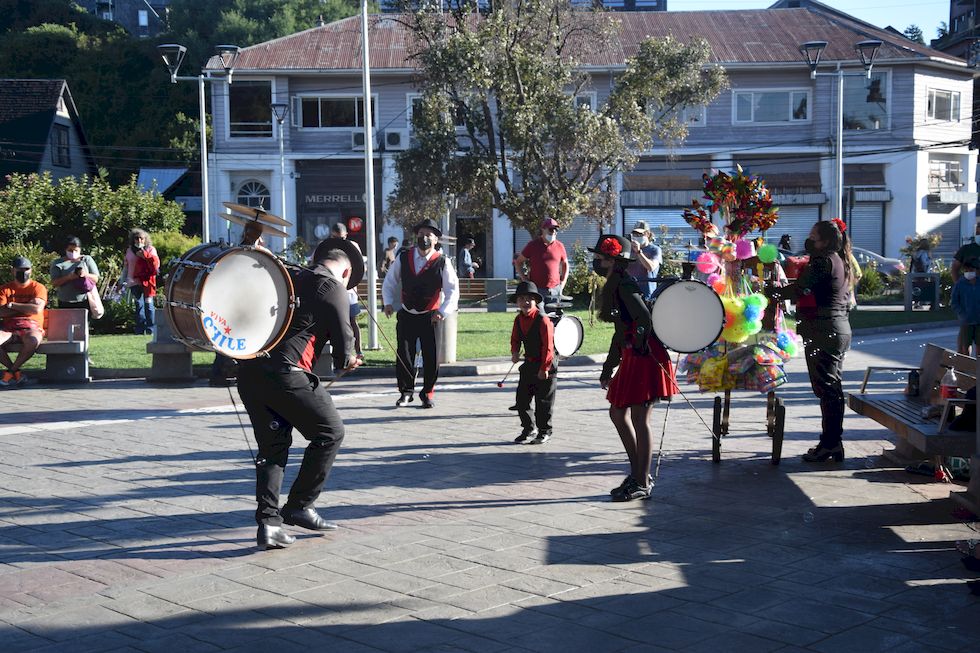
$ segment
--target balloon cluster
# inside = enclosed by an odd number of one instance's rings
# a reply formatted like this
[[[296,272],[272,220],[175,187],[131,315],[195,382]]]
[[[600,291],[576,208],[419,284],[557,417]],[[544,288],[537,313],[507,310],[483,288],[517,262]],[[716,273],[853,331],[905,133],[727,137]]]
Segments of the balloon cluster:
[[[722,336],[725,340],[731,343],[742,343],[752,335],[760,332],[762,328],[762,316],[768,305],[768,299],[760,293],[754,293],[743,297],[734,297],[730,296],[722,297],[722,302],[725,313],[725,321]]]
[[[789,329],[778,332],[776,339],[776,343],[780,350],[781,350],[791,357],[795,357],[798,352],[798,335],[792,330]]]
[[[773,226],[778,218],[778,208],[773,207],[771,194],[764,181],[757,177],[745,175],[741,166],[736,166],[736,170],[730,174],[719,170],[712,176],[703,173],[704,189],[703,201],[693,200],[691,207],[684,210],[683,217],[695,229],[706,235],[714,235],[718,229],[712,222],[712,215],[720,211],[726,220],[725,229],[731,240],[737,240],[752,231],[765,231]]]

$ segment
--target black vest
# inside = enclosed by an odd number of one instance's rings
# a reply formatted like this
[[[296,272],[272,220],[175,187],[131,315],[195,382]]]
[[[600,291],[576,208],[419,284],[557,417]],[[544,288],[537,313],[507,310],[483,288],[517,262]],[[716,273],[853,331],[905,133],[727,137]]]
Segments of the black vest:
[[[547,317],[539,310],[527,333],[522,332],[518,322],[518,329],[524,349],[525,359],[532,362],[540,363],[542,359],[540,353],[542,348],[541,333],[541,319],[551,319]],[[554,361],[551,368],[555,368]]]
[[[424,312],[438,309],[440,304],[439,295],[442,289],[442,275],[447,259],[441,254],[436,258],[428,262],[421,272],[413,274],[412,267],[414,252],[414,247],[402,252],[400,256],[402,291],[401,295],[402,305],[407,308],[417,312]]]

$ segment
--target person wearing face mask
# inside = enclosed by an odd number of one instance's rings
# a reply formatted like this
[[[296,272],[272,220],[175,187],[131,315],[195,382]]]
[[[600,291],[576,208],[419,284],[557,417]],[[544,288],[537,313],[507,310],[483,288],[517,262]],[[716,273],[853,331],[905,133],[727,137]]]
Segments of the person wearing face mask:
[[[99,276],[99,270],[93,258],[89,255],[81,253],[81,242],[77,237],[71,236],[66,240],[63,250],[65,255],[53,261],[50,267],[50,275],[52,284],[57,290],[57,295],[58,308],[79,308],[88,309],[89,305],[86,293],[96,287]]]
[[[645,300],[652,299],[657,283],[648,279],[658,276],[662,261],[662,253],[660,248],[652,242],[652,233],[645,221],[636,221],[630,236],[633,256],[635,260],[628,265],[627,272],[635,278]]]
[[[980,243],[976,242],[978,238],[974,237],[963,244],[954,255],[954,258],[950,268],[953,282],[956,283],[960,277],[963,264],[968,260],[976,258],[980,258]]]
[[[972,258],[963,263],[959,280],[954,284],[951,297],[951,307],[959,320],[958,353],[970,356],[971,345],[976,350],[977,337],[980,330],[980,285],[977,281],[977,271],[980,267],[980,259]]]
[[[557,238],[558,222],[550,217],[541,222],[539,236],[530,241],[522,250],[515,262],[515,266],[522,280],[534,282],[548,304],[558,301],[566,284],[569,272],[568,256],[565,247]],[[523,268],[526,261],[529,270],[526,274]]]
[[[850,244],[844,222],[836,218],[830,221],[820,221],[813,226],[805,243],[810,259],[795,282],[781,288],[768,289],[770,296],[778,300],[788,299],[797,305],[797,331],[804,341],[806,362],[812,389],[820,403],[822,425],[819,443],[803,455],[803,461],[810,462],[843,461],[844,449],[842,441],[845,400],[841,382],[842,363],[851,341],[851,329],[848,318],[852,271],[849,262]]]
[[[12,281],[0,287],[0,362],[6,369],[0,377],[0,389],[11,389],[21,386],[27,381],[20,369],[32,357],[44,337],[43,322],[43,311],[48,297],[47,290],[44,285],[31,279],[32,263],[22,255],[14,258],[11,264]],[[21,346],[17,358],[13,361],[4,347],[18,342]]]
[[[385,316],[390,318],[394,312],[394,304],[400,299],[401,308],[397,312],[396,337],[398,350],[396,354],[396,379],[400,395],[395,406],[402,406],[414,399],[415,379],[413,367],[417,352],[416,341],[420,342],[423,365],[423,385],[419,397],[422,408],[432,408],[435,383],[438,377],[438,367],[435,334],[435,325],[449,313],[458,310],[459,282],[454,266],[435,248],[442,232],[433,220],[427,219],[414,227],[416,241],[414,247],[400,253],[390,267],[382,285],[382,294]]]
[[[134,332],[138,334],[148,334],[153,332],[155,314],[154,299],[156,293],[157,277],[160,267],[160,259],[150,240],[149,234],[141,229],[132,229],[129,235],[129,245],[125,254],[125,283],[134,300],[136,307]]]
[[[344,424],[329,394],[312,371],[325,346],[329,341],[335,369],[353,370],[362,363],[356,355],[349,319],[347,289],[354,287],[363,278],[364,266],[360,251],[349,241],[330,237],[318,245],[313,256],[313,268],[293,272],[293,285],[298,302],[284,336],[267,356],[239,361],[238,390],[251,422],[258,447],[256,456],[257,544],[260,549],[284,548],[296,540],[281,527],[285,524],[316,531],[334,531],[338,525],[323,518],[313,506],[328,477],[344,436]],[[285,505],[280,509],[279,498],[294,427],[309,442]]]
[[[654,404],[678,392],[674,371],[665,348],[653,332],[651,315],[636,281],[627,271],[628,265],[634,261],[632,244],[620,235],[606,234],[600,237],[595,247],[588,250],[594,253],[593,270],[606,279],[601,295],[600,320],[614,323],[615,329],[609,351],[600,376],[600,383],[610,404],[609,415],[620,437],[630,463],[630,473],[619,486],[611,491],[612,500],[617,502],[650,498],[651,488],[650,472],[652,453],[652,440],[649,423]]]

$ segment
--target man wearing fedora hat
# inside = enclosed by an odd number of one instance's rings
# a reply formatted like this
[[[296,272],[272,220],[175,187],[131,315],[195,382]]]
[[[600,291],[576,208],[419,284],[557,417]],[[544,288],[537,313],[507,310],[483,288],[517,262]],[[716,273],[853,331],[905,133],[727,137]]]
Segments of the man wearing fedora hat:
[[[523,347],[525,362],[519,367],[519,378],[516,394],[516,408],[521,421],[522,433],[513,441],[518,444],[542,444],[550,439],[552,434],[552,418],[557,385],[557,371],[554,346],[554,326],[550,318],[544,315],[542,308],[543,298],[535,283],[522,281],[518,284],[515,294],[508,299],[517,304],[519,312],[515,319],[511,336],[512,362],[517,363],[520,359],[520,352]],[[535,399],[535,410],[531,410],[531,398]]]
[[[415,376],[412,368],[416,355],[416,341],[420,342],[423,362],[423,386],[419,396],[423,408],[432,408],[435,383],[438,377],[438,366],[434,325],[449,313],[457,310],[459,291],[456,270],[436,247],[442,232],[433,220],[427,219],[415,226],[415,246],[400,253],[390,266],[382,285],[382,293],[385,316],[391,318],[396,300],[400,299],[401,308],[397,311],[396,337],[398,350],[396,354],[396,378],[400,395],[395,406],[402,406],[412,401],[415,389]]]
[[[239,362],[238,389],[252,424],[258,448],[256,460],[257,544],[261,549],[284,548],[296,539],[281,528],[283,523],[316,531],[334,530],[338,526],[319,515],[314,505],[328,477],[344,436],[344,425],[329,394],[312,371],[325,345],[329,341],[336,369],[352,370],[362,363],[356,356],[350,324],[347,289],[355,286],[363,276],[364,266],[359,250],[348,240],[331,238],[321,242],[313,253],[313,269],[302,269],[294,274],[293,281],[298,303],[283,337],[267,356]],[[301,465],[284,506],[279,508],[279,498],[294,427],[309,441]]]

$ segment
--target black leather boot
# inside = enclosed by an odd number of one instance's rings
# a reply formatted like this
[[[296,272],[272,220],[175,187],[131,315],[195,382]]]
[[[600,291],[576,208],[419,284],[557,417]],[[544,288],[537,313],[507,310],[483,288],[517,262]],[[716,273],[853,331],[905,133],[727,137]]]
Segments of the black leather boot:
[[[258,526],[257,537],[257,547],[263,550],[285,548],[295,542],[295,537],[290,535],[281,526],[273,526],[262,524]]]

